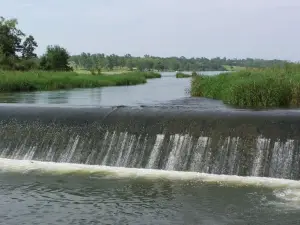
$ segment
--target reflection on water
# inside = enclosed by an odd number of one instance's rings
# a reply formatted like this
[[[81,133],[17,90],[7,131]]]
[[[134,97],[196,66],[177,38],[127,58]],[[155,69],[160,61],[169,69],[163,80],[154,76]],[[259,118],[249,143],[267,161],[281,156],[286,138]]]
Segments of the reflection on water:
[[[105,87],[101,88],[85,89],[76,89],[68,90],[50,91],[36,92],[0,94],[0,103],[14,103],[37,104],[55,104],[78,105],[108,106],[123,105],[133,106],[145,104],[149,105],[162,103],[184,98],[189,96],[186,90],[190,88],[190,78],[177,79],[174,72],[164,72],[161,79],[152,79],[148,80],[147,84],[143,84],[134,86]],[[202,72],[202,74],[211,75],[217,74],[220,72]]]

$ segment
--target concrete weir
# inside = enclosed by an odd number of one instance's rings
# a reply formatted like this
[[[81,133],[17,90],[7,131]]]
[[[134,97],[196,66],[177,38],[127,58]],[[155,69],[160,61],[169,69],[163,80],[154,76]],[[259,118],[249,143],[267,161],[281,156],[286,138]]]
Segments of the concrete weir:
[[[300,111],[228,111],[192,110],[175,107],[124,107],[90,108],[62,107],[11,105],[2,104],[0,108],[0,158],[88,164],[93,165],[103,165],[123,167],[202,172],[206,173],[249,176],[260,176],[292,179],[299,180],[300,174]]]

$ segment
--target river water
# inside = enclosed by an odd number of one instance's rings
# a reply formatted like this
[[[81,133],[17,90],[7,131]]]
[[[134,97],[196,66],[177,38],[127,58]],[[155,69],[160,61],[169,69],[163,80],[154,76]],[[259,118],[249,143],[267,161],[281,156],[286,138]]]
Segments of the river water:
[[[57,165],[49,163],[40,164],[36,162],[21,161],[11,163],[1,159],[0,180],[1,185],[0,192],[0,218],[1,224],[13,225],[24,224],[28,225],[37,224],[131,224],[135,225],[144,224],[209,224],[213,225],[242,224],[299,224],[299,211],[300,191],[295,192],[288,187],[300,184],[294,183],[289,184],[283,180],[272,180],[268,181],[258,180],[248,181],[244,178],[217,177],[207,176],[205,182],[194,175],[172,172],[162,175],[160,171],[149,171],[132,169],[127,170],[121,168],[111,169],[91,167],[82,167],[72,164]]]
[[[185,78],[177,79],[174,72],[164,72],[162,74],[162,78],[156,79],[149,79],[146,84],[131,86],[107,87],[102,88],[86,89],[61,90],[57,91],[31,92],[7,94],[0,94],[0,103],[11,103],[34,104],[44,105],[53,104],[80,106],[111,106],[124,105],[128,106],[151,105],[173,105],[180,104],[189,105],[198,104],[199,99],[191,99],[188,92],[191,80],[190,78]],[[215,106],[222,107],[226,107],[218,101],[210,101],[203,99],[201,101],[207,107]],[[206,75],[214,75],[220,72],[201,72]]]
[[[282,179],[201,174],[201,173],[113,167],[84,165],[68,163],[57,163],[26,160],[19,160],[0,158],[0,224],[9,225],[57,224],[65,225],[94,224],[130,224],[134,225],[151,224],[187,224],[228,225],[239,224],[243,225],[276,224],[300,224],[300,182]],[[127,105],[162,105],[213,108],[227,108],[221,102],[204,99],[197,99],[189,98],[185,90],[189,87],[190,79],[176,79],[172,73],[164,73],[163,78],[150,80],[144,85],[125,87],[113,87],[64,91],[25,93],[2,95],[0,102],[7,103],[42,104],[54,104],[96,106]]]

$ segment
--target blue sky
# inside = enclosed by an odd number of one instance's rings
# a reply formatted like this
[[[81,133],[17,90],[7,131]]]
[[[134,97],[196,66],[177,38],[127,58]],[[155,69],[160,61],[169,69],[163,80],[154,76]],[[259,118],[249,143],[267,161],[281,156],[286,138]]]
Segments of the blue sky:
[[[42,55],[47,45],[58,44],[68,49],[71,54],[77,54],[84,52],[114,54],[122,55],[128,53],[137,56],[148,54],[158,56],[217,57],[241,58],[252,57],[270,59],[276,58],[296,61],[300,60],[300,33],[299,29],[300,19],[300,0],[294,0],[84,0],[0,0],[0,16],[7,18],[18,18],[20,28],[27,34],[32,34],[36,39],[39,45],[37,53]]]

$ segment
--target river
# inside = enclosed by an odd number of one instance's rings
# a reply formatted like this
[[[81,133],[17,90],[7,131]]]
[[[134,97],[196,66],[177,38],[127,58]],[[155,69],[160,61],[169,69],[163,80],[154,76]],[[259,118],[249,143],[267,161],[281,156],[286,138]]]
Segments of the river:
[[[193,105],[193,103],[197,104],[198,99],[191,99],[188,92],[191,80],[190,78],[185,78],[177,79],[174,72],[162,72],[162,78],[147,80],[147,84],[143,84],[134,86],[128,86],[108,87],[88,89],[81,89],[35,92],[28,92],[0,94],[0,103],[11,103],[32,104],[45,105],[54,104],[78,106],[113,106],[124,105],[128,106],[151,105],[174,105],[178,104]],[[225,107],[221,102],[202,99],[205,104],[210,104],[213,106]],[[212,71],[213,72],[202,72],[202,74],[209,75],[214,75],[220,73]]]
[[[242,225],[277,224],[300,224],[300,181],[284,179],[288,175],[292,164],[291,154],[287,154],[288,162],[283,152],[295,147],[289,140],[275,144],[276,152],[270,146],[270,141],[261,138],[256,143],[258,156],[253,158],[253,173],[257,174],[264,165],[262,150],[273,151],[274,177],[236,176],[232,165],[224,163],[225,159],[232,160],[239,156],[234,149],[238,147],[238,139],[222,137],[216,145],[223,153],[217,154],[212,150],[204,150],[213,147],[205,137],[201,136],[197,139],[184,135],[170,136],[155,133],[152,140],[150,136],[154,125],[147,124],[146,135],[137,133],[130,135],[126,124],[132,124],[132,130],[140,125],[140,117],[133,125],[130,121],[125,124],[126,132],[118,133],[120,119],[112,129],[101,136],[89,128],[79,124],[75,126],[76,121],[67,122],[49,111],[45,120],[51,115],[59,121],[43,127],[41,121],[26,117],[25,123],[13,122],[6,123],[6,119],[1,111],[0,136],[0,224],[11,225],[56,224],[60,225],[99,224],[161,225],[168,224]],[[186,92],[189,87],[190,79],[176,79],[173,73],[163,73],[163,78],[148,80],[148,84],[125,87],[110,87],[91,89],[79,89],[64,91],[22,93],[2,95],[0,102],[26,104],[41,106],[95,107],[127,105],[135,107],[140,105],[213,109],[231,109],[218,101],[190,98]],[[232,174],[224,175],[211,173],[212,164],[205,164],[204,173],[195,169],[199,163],[210,159],[210,154],[216,154],[215,164],[222,171],[233,170]],[[194,161],[188,158],[184,161],[181,154],[186,151],[194,155]],[[183,163],[188,169],[174,170],[176,164],[181,169]],[[174,129],[168,122],[164,129]],[[200,155],[198,151],[206,151],[208,155]],[[165,158],[164,162],[160,165],[159,159]],[[168,147],[169,155],[163,153]]]
[[[132,170],[128,172],[119,169],[114,173],[110,173],[104,168],[79,168],[71,164],[62,166],[48,164],[40,165],[25,162],[9,163],[2,161],[0,177],[1,186],[0,193],[1,198],[0,207],[0,221],[4,224],[11,225],[24,224],[28,225],[37,224],[128,224],[136,225],[149,224],[205,224],[210,225],[251,224],[255,225],[264,224],[299,224],[299,211],[300,191],[295,192],[281,187],[288,187],[283,180],[275,180],[265,185],[255,185],[255,181],[249,184],[242,179],[237,179],[233,182],[226,182],[226,179],[216,178],[211,181],[203,182],[195,177],[189,177],[183,173],[181,174],[172,173],[162,176],[157,172],[153,171],[143,176],[143,171]]]

